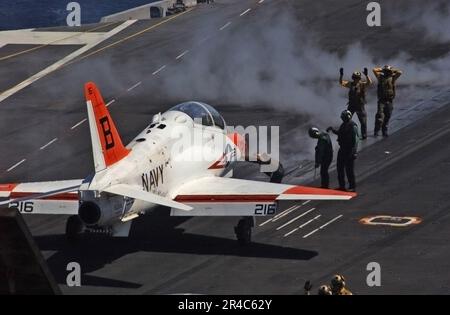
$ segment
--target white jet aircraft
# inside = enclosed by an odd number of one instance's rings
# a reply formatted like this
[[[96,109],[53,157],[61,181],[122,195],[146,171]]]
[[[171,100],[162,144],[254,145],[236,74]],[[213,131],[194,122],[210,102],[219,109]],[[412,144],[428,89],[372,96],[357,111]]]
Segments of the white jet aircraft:
[[[6,198],[1,204],[16,208],[22,213],[51,214],[70,214],[66,226],[66,236],[72,240],[84,231],[104,231],[113,236],[128,236],[132,220],[148,211],[160,206],[170,207],[172,216],[234,216],[243,217],[235,228],[237,239],[242,243],[250,242],[254,216],[272,216],[276,214],[281,200],[350,200],[356,193],[324,189],[229,178],[231,167],[237,156],[242,154],[245,146],[241,136],[236,133],[227,134],[225,121],[219,113],[209,105],[198,102],[181,103],[162,114],[155,115],[152,123],[125,147],[100,93],[95,84],[90,82],[85,85],[85,92],[95,168],[95,173],[84,179],[0,185],[0,197]],[[202,131],[203,139],[201,143],[191,144],[194,132]],[[198,151],[206,154],[209,158],[191,159]],[[216,139],[223,140],[224,146],[213,145]],[[183,148],[179,143],[188,143]]]

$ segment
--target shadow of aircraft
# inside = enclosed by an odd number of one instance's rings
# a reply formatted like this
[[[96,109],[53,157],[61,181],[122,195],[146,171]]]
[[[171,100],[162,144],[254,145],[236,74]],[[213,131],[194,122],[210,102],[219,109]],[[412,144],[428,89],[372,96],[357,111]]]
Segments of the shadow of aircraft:
[[[83,273],[90,273],[103,267],[126,255],[139,252],[172,253],[217,256],[233,256],[255,258],[268,258],[298,260],[308,260],[316,256],[318,252],[260,243],[253,243],[246,247],[239,246],[236,240],[218,237],[187,233],[181,228],[175,227],[190,217],[170,217],[168,212],[161,211],[156,214],[140,216],[134,224],[129,238],[113,238],[92,234],[84,234],[76,243],[68,243],[64,235],[54,235],[36,236],[35,239],[40,249],[44,251],[57,251],[47,261],[58,283],[65,283],[67,274],[65,267],[69,262],[75,261],[81,264]],[[141,284],[132,283],[98,277],[84,274],[83,281],[85,285],[138,288]]]

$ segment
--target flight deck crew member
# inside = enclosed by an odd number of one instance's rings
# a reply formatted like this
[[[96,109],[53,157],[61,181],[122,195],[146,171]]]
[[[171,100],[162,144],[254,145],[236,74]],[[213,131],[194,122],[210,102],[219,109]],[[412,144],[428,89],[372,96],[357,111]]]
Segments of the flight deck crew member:
[[[318,295],[333,295],[331,288],[329,285],[323,285],[321,286],[320,286],[317,292]],[[307,295],[311,295],[312,285],[310,281],[309,280],[305,282],[304,287],[304,294]]]
[[[348,109],[352,114],[356,113],[358,117],[361,127],[361,133],[362,139],[367,139],[367,114],[365,109],[366,99],[366,90],[368,86],[372,84],[372,80],[368,75],[368,71],[365,67],[363,72],[365,76],[366,80],[362,82],[362,76],[360,72],[354,72],[352,75],[352,81],[343,80],[343,76],[344,72],[343,68],[340,68],[340,74],[339,81],[340,85],[344,87],[349,89],[348,98]]]
[[[314,139],[317,139],[317,144],[315,148],[315,168],[320,167],[321,183],[321,188],[329,188],[329,175],[328,170],[333,158],[333,153],[332,142],[329,135],[325,132],[321,132],[318,128],[313,127],[309,129],[309,136]]]
[[[311,295],[311,291],[313,286],[312,285],[310,281],[308,280],[307,280],[304,285],[304,294],[307,295]]]
[[[332,295],[353,295],[351,291],[346,288],[345,280],[343,276],[341,275],[336,275],[332,278],[330,287],[331,289]]]
[[[345,176],[346,174],[349,183],[349,187],[348,191],[355,191],[356,185],[354,171],[354,161],[357,156],[357,149],[359,136],[358,133],[358,128],[355,122],[351,120],[352,115],[350,111],[346,110],[341,113],[341,118],[343,122],[338,130],[337,130],[332,127],[327,128],[327,132],[331,131],[338,136],[337,140],[340,146],[337,159],[337,167],[339,186],[339,190],[346,190]]]
[[[264,153],[262,154],[257,154],[256,157],[256,161],[249,161],[262,165],[271,165],[274,169],[276,166],[276,170],[272,172],[265,172],[266,175],[270,177],[270,182],[275,183],[281,183],[284,176],[285,175],[285,171],[282,164],[277,160]]]
[[[270,182],[275,183],[281,183],[285,173],[284,169],[281,163],[281,162],[278,161],[278,167],[276,171],[270,173],[266,173],[270,178]]]
[[[378,105],[375,124],[374,135],[376,137],[381,129],[384,137],[388,137],[388,127],[389,121],[392,115],[393,107],[393,101],[395,97],[395,84],[397,79],[402,75],[402,71],[395,69],[387,65],[382,68],[374,68],[373,72],[376,77],[378,81],[378,86],[377,90],[378,98]]]
[[[333,295],[332,292],[331,287],[327,285],[323,285],[319,287],[318,291],[318,295]]]

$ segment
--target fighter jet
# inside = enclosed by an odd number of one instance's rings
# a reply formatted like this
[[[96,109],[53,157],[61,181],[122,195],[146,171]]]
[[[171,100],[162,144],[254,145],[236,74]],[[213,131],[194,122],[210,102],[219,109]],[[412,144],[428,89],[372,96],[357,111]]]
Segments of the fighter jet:
[[[356,193],[230,178],[233,163],[245,154],[245,140],[237,133],[228,134],[225,120],[212,106],[199,102],[185,102],[154,116],[151,124],[125,147],[99,90],[93,82],[85,83],[85,91],[95,173],[83,179],[45,182],[0,184],[1,204],[16,208],[23,214],[70,214],[65,227],[68,239],[74,240],[83,232],[102,231],[112,236],[128,237],[132,220],[149,211],[157,211],[162,206],[169,207],[172,216],[231,216],[242,217],[234,229],[239,242],[245,244],[250,243],[254,216],[274,216],[283,200],[350,200]],[[197,133],[201,134],[200,140],[194,141]]]

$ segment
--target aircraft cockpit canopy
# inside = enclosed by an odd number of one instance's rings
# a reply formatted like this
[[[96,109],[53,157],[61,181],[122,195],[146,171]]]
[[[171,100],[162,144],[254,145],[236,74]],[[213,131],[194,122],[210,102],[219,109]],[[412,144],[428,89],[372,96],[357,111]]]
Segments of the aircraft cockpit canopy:
[[[224,130],[226,126],[226,124],[223,118],[217,110],[211,106],[205,103],[192,101],[179,104],[171,108],[169,111],[179,111],[184,113],[191,117],[194,121],[194,123],[200,123],[205,126],[214,126]]]

